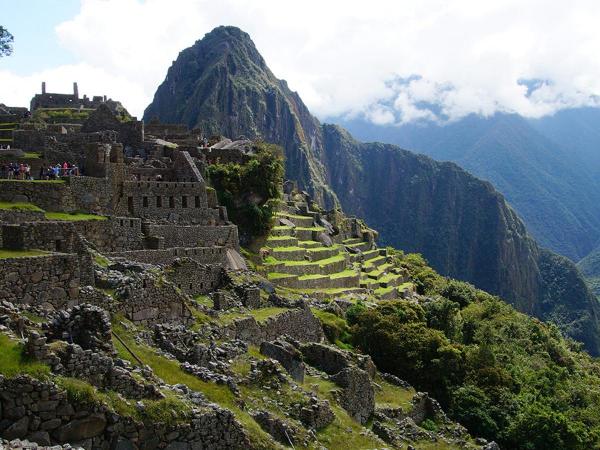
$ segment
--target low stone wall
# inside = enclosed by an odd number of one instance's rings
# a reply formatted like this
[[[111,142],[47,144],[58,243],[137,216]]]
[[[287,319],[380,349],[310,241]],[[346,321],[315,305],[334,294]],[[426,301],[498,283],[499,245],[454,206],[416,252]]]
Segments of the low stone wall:
[[[0,201],[19,202],[29,202],[34,204],[47,211],[74,211],[76,208],[71,195],[69,187],[66,182],[38,182],[11,180],[0,180]]]
[[[173,263],[175,259],[183,257],[190,258],[202,264],[224,264],[226,255],[226,247],[197,247],[195,248],[172,248],[160,250],[148,250],[130,251],[107,253],[107,257],[122,257],[132,261],[150,264],[161,264],[168,265]]]
[[[330,263],[322,267],[318,263],[301,265],[295,265],[287,266],[283,263],[269,265],[269,271],[299,275],[321,274],[322,275],[330,274],[344,271],[347,266],[347,261],[345,259],[334,263]]]
[[[58,309],[65,309],[77,304],[82,275],[80,271],[80,261],[78,255],[54,255],[16,258],[0,259],[0,299],[18,303],[37,304],[35,305],[48,304]]]
[[[101,252],[112,252],[138,250],[144,249],[144,238],[142,231],[141,219],[128,217],[110,217],[106,220],[100,220],[82,221],[74,222],[75,229]]]
[[[188,298],[172,283],[162,278],[151,275],[143,275],[132,280],[123,287],[117,290],[120,301],[120,309],[131,321],[143,324],[148,324],[170,322],[184,322],[192,316],[186,304]]]
[[[264,341],[271,341],[285,335],[301,342],[321,342],[324,338],[322,327],[320,322],[312,313],[309,308],[301,308],[287,311],[272,317],[263,322],[259,323],[252,317],[240,319],[233,322],[226,331],[232,338],[238,339],[259,345]]]
[[[200,294],[204,294],[218,289],[224,281],[225,277],[222,267],[215,265],[211,265],[201,264],[194,260],[189,258],[182,258],[174,261],[172,265],[166,269],[167,279],[180,289],[185,293],[192,296]]]
[[[26,438],[41,445],[49,445],[69,443],[83,447],[87,450],[111,448],[138,448],[142,450],[165,448],[188,450],[195,448],[228,449],[235,448],[247,448],[249,443],[242,427],[230,411],[208,403],[194,409],[189,420],[184,423],[168,426],[157,423],[143,423],[128,417],[121,416],[102,405],[83,405],[69,399],[66,392],[50,381],[44,382],[24,376],[9,379],[0,376],[0,420],[0,437],[7,439]]]
[[[277,284],[294,289],[322,289],[345,288],[359,287],[360,279],[360,274],[355,274],[357,275],[338,278],[334,278],[326,277],[322,278],[301,280],[295,277],[277,279]]]
[[[181,247],[201,247],[224,246],[230,247],[235,249],[239,249],[238,231],[236,225],[221,225],[217,226],[195,225],[180,226],[173,224],[149,224],[144,226],[145,233],[149,236],[155,236],[164,238],[164,248]]]
[[[0,222],[12,224],[16,224],[25,222],[40,221],[45,220],[44,212],[38,211],[12,210],[0,210]]]

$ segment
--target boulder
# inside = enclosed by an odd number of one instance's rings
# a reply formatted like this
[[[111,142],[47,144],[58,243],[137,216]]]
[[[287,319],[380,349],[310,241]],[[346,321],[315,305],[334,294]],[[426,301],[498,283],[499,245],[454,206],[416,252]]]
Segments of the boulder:
[[[261,343],[260,352],[267,357],[277,360],[286,370],[295,381],[302,383],[304,380],[305,367],[303,361],[302,355],[294,346],[282,339],[279,339],[271,342],[265,341]]]
[[[54,436],[59,442],[76,442],[95,437],[101,434],[105,429],[107,422],[104,414],[96,413],[83,418],[73,420],[55,431]]]
[[[333,242],[332,238],[326,233],[322,232],[318,234],[317,239],[318,242],[327,247],[329,247],[333,246]]]

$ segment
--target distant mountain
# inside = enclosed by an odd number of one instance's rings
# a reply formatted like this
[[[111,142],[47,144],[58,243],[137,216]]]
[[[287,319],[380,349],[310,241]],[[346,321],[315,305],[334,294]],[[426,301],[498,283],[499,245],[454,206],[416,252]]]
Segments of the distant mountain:
[[[593,292],[600,298],[600,246],[593,251],[587,256],[578,263],[577,266],[588,282]]]
[[[600,144],[600,110],[583,109],[579,111],[561,112],[554,116],[533,121],[529,121],[517,115],[499,114],[486,118],[474,115],[443,126],[432,123],[413,123],[400,126],[378,126],[359,119],[338,122],[344,125],[358,138],[366,141],[375,139],[424,153],[436,159],[456,162],[477,176],[490,181],[506,198],[524,220],[529,230],[541,244],[576,261],[584,257],[597,246],[600,239]]]
[[[502,296],[521,310],[545,319],[553,319],[570,335],[584,343],[591,353],[600,354],[599,312],[598,303],[586,286],[573,263],[538,247],[519,218],[490,183],[479,180],[452,163],[439,163],[425,156],[412,153],[393,145],[360,143],[342,128],[332,125],[322,125],[310,113],[298,95],[272,74],[247,34],[234,27],[219,27],[179,54],[144,115],[147,120],[155,116],[166,122],[182,122],[210,133],[219,133],[234,136],[240,134],[277,143],[285,148],[287,174],[328,206],[340,201],[346,211],[360,216],[380,231],[383,242],[405,250],[423,253],[435,269],[443,274],[469,281],[481,288]]]

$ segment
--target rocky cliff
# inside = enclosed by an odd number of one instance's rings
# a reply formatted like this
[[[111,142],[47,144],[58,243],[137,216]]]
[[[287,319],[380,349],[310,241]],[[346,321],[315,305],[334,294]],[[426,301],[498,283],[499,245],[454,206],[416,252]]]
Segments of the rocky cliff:
[[[277,79],[269,69],[248,35],[235,27],[218,27],[192,46],[182,51],[169,69],[165,80],[159,87],[152,102],[144,112],[144,121],[157,116],[163,122],[185,123],[191,128],[200,128],[206,135],[220,134],[234,138],[241,135],[254,139],[261,138],[269,142],[274,142],[284,147],[286,159],[286,177],[297,180],[301,188],[309,190],[324,206],[331,207],[336,204],[336,197],[325,182],[326,171],[323,165],[324,152],[319,122],[310,113],[298,95],[290,90],[284,80]]]
[[[565,332],[584,343],[592,354],[600,353],[598,303],[586,287],[573,264],[540,248],[528,234],[522,222],[492,185],[477,179],[452,163],[440,163],[392,145],[359,143],[340,127],[320,124],[310,113],[297,94],[289,90],[285,81],[278,80],[268,68],[247,34],[234,27],[219,27],[179,54],[145,113],[146,120],[156,116],[165,122],[181,122],[201,128],[206,132],[257,137],[282,145],[285,150],[287,176],[296,180],[326,206],[334,205],[338,198],[345,211],[364,217],[369,225],[379,229],[383,242],[410,251],[421,252],[440,273],[469,281],[513,303],[521,310],[545,319],[555,319]]]

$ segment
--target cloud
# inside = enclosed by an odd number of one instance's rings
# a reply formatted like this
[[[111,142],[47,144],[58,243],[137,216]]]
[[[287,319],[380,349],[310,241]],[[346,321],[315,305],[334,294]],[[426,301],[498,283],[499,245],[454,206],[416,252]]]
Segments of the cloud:
[[[453,120],[471,113],[488,115],[498,111],[519,113],[529,117],[540,117],[560,109],[583,105],[596,105],[600,94],[600,35],[596,28],[600,20],[600,2],[593,0],[573,0],[569,2],[549,2],[545,0],[507,0],[488,2],[477,0],[395,0],[367,2],[355,0],[284,2],[273,0],[221,0],[217,2],[205,0],[82,0],[79,14],[56,27],[56,33],[64,49],[74,54],[80,63],[22,77],[0,71],[0,95],[3,102],[26,104],[44,76],[51,85],[63,83],[68,90],[73,79],[80,81],[80,92],[106,95],[120,100],[135,114],[140,115],[178,53],[219,24],[236,25],[248,32],[276,75],[287,80],[291,88],[297,90],[312,111],[322,118],[340,115],[362,115],[375,123],[386,124],[420,120]],[[531,91],[522,80],[545,80]],[[6,93],[5,82],[10,82],[10,92]]]

